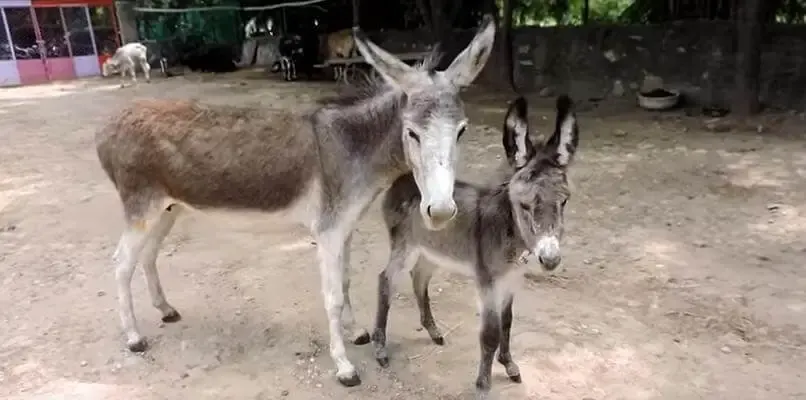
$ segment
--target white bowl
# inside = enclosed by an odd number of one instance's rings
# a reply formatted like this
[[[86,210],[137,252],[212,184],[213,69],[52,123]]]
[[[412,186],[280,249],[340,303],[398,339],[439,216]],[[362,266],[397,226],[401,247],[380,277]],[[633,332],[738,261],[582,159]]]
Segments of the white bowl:
[[[664,97],[649,97],[639,93],[637,95],[639,106],[646,109],[653,110],[665,110],[674,107],[678,103],[680,96],[680,92],[673,90],[663,89],[672,94]]]

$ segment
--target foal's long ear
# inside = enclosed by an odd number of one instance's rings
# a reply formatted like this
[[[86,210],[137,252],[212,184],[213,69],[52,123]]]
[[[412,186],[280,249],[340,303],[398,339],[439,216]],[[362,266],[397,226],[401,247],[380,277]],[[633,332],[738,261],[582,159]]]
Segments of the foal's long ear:
[[[415,69],[402,61],[392,54],[386,51],[370,41],[366,34],[357,27],[353,27],[353,36],[356,47],[367,63],[371,65],[383,78],[387,82],[400,88],[405,90],[407,86],[407,79],[412,79]]]
[[[544,150],[549,156],[553,156],[559,166],[568,166],[572,161],[578,145],[579,139],[579,132],[573,102],[567,95],[562,95],[557,99],[556,106],[557,111],[555,131],[544,146]]]
[[[492,51],[495,38],[496,27],[494,19],[491,14],[485,14],[481,24],[474,38],[464,50],[458,55],[447,69],[443,73],[453,84],[459,87],[469,86],[476,78],[485,65]]]
[[[518,97],[511,104],[506,115],[503,132],[503,144],[509,164],[516,169],[524,166],[535,153],[535,148],[529,137],[529,127],[527,115],[527,101],[522,97]]]

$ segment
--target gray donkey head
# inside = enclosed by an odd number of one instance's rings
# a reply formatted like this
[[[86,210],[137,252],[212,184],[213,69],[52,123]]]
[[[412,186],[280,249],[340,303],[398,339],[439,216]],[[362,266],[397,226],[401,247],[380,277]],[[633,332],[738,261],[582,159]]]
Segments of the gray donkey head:
[[[563,215],[565,206],[570,196],[566,172],[575,155],[579,139],[578,128],[572,102],[567,96],[562,96],[557,99],[556,108],[556,126],[553,134],[539,149],[534,146],[529,137],[529,126],[527,118],[527,104],[524,98],[519,98],[512,103],[505,119],[503,142],[508,161],[515,171],[509,181],[509,198],[518,230],[527,247],[535,254],[543,267],[547,270],[554,270],[561,262],[560,240],[563,233]]]
[[[470,86],[486,63],[492,50],[495,36],[495,24],[491,15],[485,15],[477,33],[470,43],[443,72],[433,69],[434,60],[429,60],[418,68],[410,66],[393,55],[374,44],[358,29],[354,28],[356,47],[368,63],[377,71],[384,81],[402,93],[401,112],[401,132],[404,152],[407,164],[411,169],[421,195],[420,212],[428,229],[437,230],[442,228],[455,216],[457,209],[453,197],[455,174],[454,169],[458,154],[457,141],[466,129],[468,122],[459,93],[461,87]]]

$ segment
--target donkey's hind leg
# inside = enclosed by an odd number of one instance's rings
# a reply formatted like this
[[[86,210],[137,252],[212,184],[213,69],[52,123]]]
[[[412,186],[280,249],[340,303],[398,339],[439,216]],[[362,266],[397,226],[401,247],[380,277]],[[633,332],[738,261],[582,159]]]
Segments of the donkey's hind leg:
[[[113,258],[116,265],[115,269],[119,306],[119,310],[122,327],[127,339],[127,347],[134,352],[143,352],[147,347],[147,342],[138,329],[133,307],[133,303],[131,291],[131,280],[139,257],[145,246],[152,238],[161,222],[162,216],[161,210],[146,207],[142,210],[133,210],[126,207],[127,225],[122,234]]]
[[[426,329],[433,342],[438,345],[444,345],[444,338],[436,323],[432,312],[428,290],[430,281],[435,269],[429,265],[419,264],[412,269],[410,274],[412,279],[412,283],[420,314],[420,319],[422,327]]]
[[[141,254],[141,262],[143,266],[149,293],[152,301],[152,305],[161,312],[163,322],[176,322],[181,319],[181,315],[167,301],[160,280],[156,266],[156,262],[162,243],[172,228],[177,217],[180,211],[180,205],[173,204],[167,207],[161,214],[154,228],[154,232],[150,236]]]
[[[517,383],[521,383],[521,377],[518,366],[513,360],[510,351],[510,338],[513,314],[512,315],[513,293],[508,293],[504,296],[501,314],[502,328],[502,334],[499,346],[499,350],[497,359],[499,363],[503,365],[510,380]]]

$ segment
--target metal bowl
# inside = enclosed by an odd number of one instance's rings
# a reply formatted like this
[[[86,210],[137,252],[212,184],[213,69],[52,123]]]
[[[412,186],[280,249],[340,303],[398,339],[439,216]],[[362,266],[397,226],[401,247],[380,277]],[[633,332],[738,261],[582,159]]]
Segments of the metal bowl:
[[[672,94],[661,97],[647,96],[642,93],[637,93],[638,102],[640,107],[650,110],[666,110],[674,107],[678,102],[680,97],[680,93],[674,90],[662,89]]]

